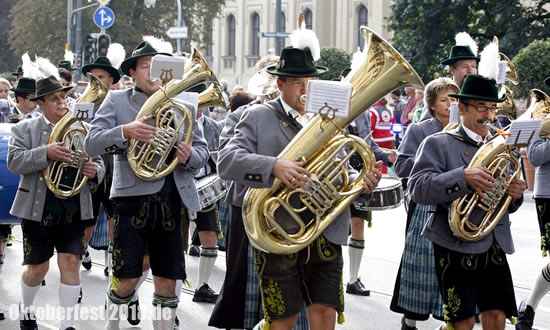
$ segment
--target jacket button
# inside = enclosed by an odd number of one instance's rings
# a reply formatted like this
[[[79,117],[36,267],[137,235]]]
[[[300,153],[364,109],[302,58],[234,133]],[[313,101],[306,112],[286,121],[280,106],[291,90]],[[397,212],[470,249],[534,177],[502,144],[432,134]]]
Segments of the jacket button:
[[[33,216],[37,216],[37,213],[35,212],[33,212]]]
[[[188,184],[187,186],[188,188],[192,188],[192,184]]]
[[[43,181],[43,177],[39,177],[39,180],[42,181]]]
[[[41,189],[37,189],[37,192],[40,193],[41,191]]]
[[[38,199],[37,201],[36,199],[35,204],[38,205],[39,203]]]

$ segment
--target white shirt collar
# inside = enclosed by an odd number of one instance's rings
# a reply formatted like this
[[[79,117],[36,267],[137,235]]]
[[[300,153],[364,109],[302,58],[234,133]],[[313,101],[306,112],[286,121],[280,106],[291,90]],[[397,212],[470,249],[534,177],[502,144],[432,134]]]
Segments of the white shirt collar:
[[[52,128],[55,127],[55,124],[54,124],[47,119],[45,115],[43,115],[44,121],[45,119],[46,124]]]
[[[280,99],[282,106],[285,112],[303,126],[313,117],[313,113],[306,112],[303,116],[297,111],[295,110],[289,105],[284,101],[282,97],[278,98]]]
[[[463,124],[463,128],[466,134],[474,141],[480,143],[484,143],[490,136],[490,134],[487,134],[485,138],[484,138],[478,134],[473,131],[469,129],[465,126]]]

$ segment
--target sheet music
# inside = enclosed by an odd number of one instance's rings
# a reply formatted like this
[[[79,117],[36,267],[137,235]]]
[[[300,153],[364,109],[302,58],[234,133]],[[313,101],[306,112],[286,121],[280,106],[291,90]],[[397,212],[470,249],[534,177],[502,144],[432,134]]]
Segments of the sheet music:
[[[543,120],[533,120],[516,120],[512,122],[509,132],[512,135],[507,136],[505,144],[508,145],[524,145],[529,143],[538,137],[541,126],[542,126]]]
[[[505,81],[506,72],[508,67],[508,65],[506,61],[499,61],[498,64],[498,70],[496,82],[498,84],[503,84]]]
[[[74,118],[81,120],[86,120],[87,118],[91,118],[93,115],[94,103],[75,103],[74,106],[71,117]]]
[[[343,82],[316,80],[310,80],[308,86],[306,107],[305,108],[307,112],[318,113],[321,108],[323,108],[320,113],[332,115],[332,111],[327,112],[327,106],[335,110],[334,115],[340,117],[348,117],[352,88],[351,84]]]
[[[449,117],[449,123],[459,123],[459,111],[458,102],[451,102],[449,112],[450,112]]]
[[[152,59],[150,70],[151,79],[165,79],[169,80],[174,79],[181,79],[185,70],[186,60],[184,57],[171,56],[163,55],[155,55]]]

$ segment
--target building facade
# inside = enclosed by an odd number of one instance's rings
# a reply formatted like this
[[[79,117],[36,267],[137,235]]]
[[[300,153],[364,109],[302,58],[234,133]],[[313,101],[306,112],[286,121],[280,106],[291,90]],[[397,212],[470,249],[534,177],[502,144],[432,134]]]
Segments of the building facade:
[[[275,53],[275,38],[261,36],[262,32],[276,32],[276,0],[227,0],[220,16],[213,21],[212,28],[212,44],[204,51],[214,71],[219,79],[226,79],[231,87],[237,85],[246,86],[249,79],[253,73],[255,63],[263,56]],[[390,13],[390,1],[368,0],[281,0],[281,6],[282,14],[281,31],[290,32],[298,28],[299,13],[304,12],[307,27],[315,31],[319,39],[321,47],[335,47],[343,49],[351,54],[356,51],[358,46],[362,47],[363,41],[359,32],[359,26],[365,25],[377,32],[386,39],[390,39],[390,32],[385,28],[386,20]],[[288,37],[284,42],[283,47],[290,44]]]

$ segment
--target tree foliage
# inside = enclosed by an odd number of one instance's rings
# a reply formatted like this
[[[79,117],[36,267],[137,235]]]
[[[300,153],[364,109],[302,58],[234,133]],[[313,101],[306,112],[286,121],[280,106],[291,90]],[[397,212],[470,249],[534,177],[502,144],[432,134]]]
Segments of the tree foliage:
[[[530,90],[534,88],[542,89],[543,90],[550,95],[550,89],[543,82],[546,77],[550,76],[550,70],[549,66],[550,60],[550,40],[540,41],[542,40],[535,40],[526,47],[520,50],[516,57],[512,60],[520,77],[520,84],[513,88],[514,96],[516,98],[527,98]]]
[[[6,0],[11,8],[9,17],[12,21],[9,31],[7,40],[11,49],[16,56],[16,61],[20,62],[20,56],[27,51],[31,56],[35,54],[48,58],[55,63],[63,58],[66,39],[67,1],[33,0]],[[117,42],[123,45],[127,53],[131,53],[133,49],[141,40],[144,35],[153,35],[169,40],[166,32],[170,26],[174,26],[177,19],[177,0],[157,0],[155,7],[147,8],[144,4],[144,0],[112,0],[109,5],[116,15],[114,25],[105,31],[111,36],[112,42]],[[206,33],[211,22],[220,11],[226,0],[181,0],[182,6],[182,17],[188,27],[189,38],[197,46],[202,47],[211,41],[210,33]],[[82,10],[82,37],[84,46],[87,33],[100,32],[93,22],[93,13],[97,6]],[[3,67],[3,62],[0,71],[9,69]],[[83,5],[89,4],[83,0]],[[7,41],[2,39],[0,34],[0,41]],[[175,45],[175,40],[170,41]]]
[[[517,0],[394,0],[391,6],[392,12],[388,20],[388,28],[395,34],[391,42],[399,51],[413,66],[426,82],[444,73],[445,68],[438,63],[448,57],[450,48],[455,42],[454,37],[459,32],[466,31],[477,41],[480,50],[496,36],[499,38],[500,50],[512,59],[520,50],[534,40],[544,39],[550,37],[550,13],[548,9],[550,0],[532,0],[529,6],[521,4],[528,2]]]
[[[339,79],[341,72],[351,66],[351,55],[347,53],[343,50],[338,48],[333,48],[330,47],[326,48],[322,48],[320,54],[320,58],[316,64],[317,65],[329,67],[329,71],[320,77],[320,79],[329,80],[335,79]]]

